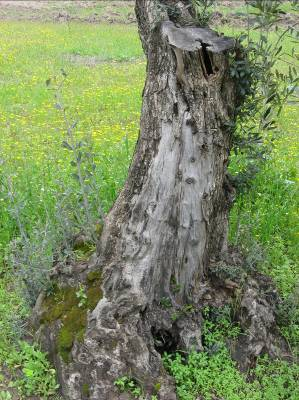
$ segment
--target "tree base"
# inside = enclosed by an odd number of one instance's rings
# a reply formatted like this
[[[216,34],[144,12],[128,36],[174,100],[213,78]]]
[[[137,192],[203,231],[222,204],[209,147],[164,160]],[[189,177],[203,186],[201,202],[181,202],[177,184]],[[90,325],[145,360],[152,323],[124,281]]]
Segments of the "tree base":
[[[279,301],[279,297],[270,279],[256,272],[250,274],[242,268],[242,259],[232,252],[210,266],[208,278],[202,284],[196,299],[184,304],[173,304],[170,298],[161,299],[159,304],[153,304],[142,310],[136,295],[113,303],[103,297],[91,313],[86,303],[79,307],[78,289],[74,288],[70,289],[75,282],[84,284],[87,295],[94,289],[100,294],[100,274],[95,265],[80,264],[57,269],[55,279],[58,286],[50,296],[40,296],[33,314],[38,337],[44,350],[48,351],[57,371],[62,392],[65,398],[70,400],[97,399],[109,400],[130,398],[125,393],[121,394],[114,382],[118,379],[125,376],[130,378],[143,389],[145,398],[149,399],[156,393],[161,400],[176,399],[174,380],[166,374],[161,357],[164,352],[171,353],[178,351],[204,350],[202,342],[202,329],[203,323],[202,310],[206,307],[222,307],[229,304],[235,308],[235,318],[239,323],[243,332],[236,341],[228,343],[232,355],[243,372],[254,365],[257,357],[266,353],[275,358],[280,357],[286,358],[290,356],[285,341],[280,337],[275,320],[275,311]],[[80,325],[83,314],[86,322]],[[72,323],[68,332],[66,323]],[[74,317],[73,323],[69,315]],[[98,298],[93,300],[97,304]]]

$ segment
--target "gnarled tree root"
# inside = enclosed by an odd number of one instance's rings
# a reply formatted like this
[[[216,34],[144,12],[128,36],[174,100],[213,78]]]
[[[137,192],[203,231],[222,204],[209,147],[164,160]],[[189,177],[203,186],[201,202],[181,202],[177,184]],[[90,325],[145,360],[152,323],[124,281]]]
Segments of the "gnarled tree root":
[[[43,347],[49,354],[56,367],[62,392],[65,398],[70,400],[97,399],[109,400],[130,398],[119,392],[114,382],[119,378],[125,376],[132,378],[136,384],[143,389],[144,397],[150,399],[152,394],[158,394],[158,398],[167,400],[176,399],[174,380],[164,370],[161,356],[164,352],[187,351],[193,350],[202,351],[202,326],[203,320],[201,311],[205,306],[221,307],[227,304],[233,304],[236,309],[236,317],[244,333],[236,341],[229,343],[232,356],[238,363],[240,369],[244,371],[253,366],[257,357],[265,353],[273,357],[289,357],[288,349],[276,326],[275,311],[279,298],[269,278],[257,273],[247,277],[246,282],[242,284],[231,279],[218,279],[211,265],[209,279],[202,284],[196,302],[183,305],[172,304],[170,299],[164,299],[159,303],[144,307],[140,306],[140,298],[135,294],[113,301],[103,297],[93,311],[87,311],[86,316],[87,327],[83,337],[77,337],[75,332],[68,350],[70,355],[66,358],[59,352],[61,335],[67,316],[61,314],[57,320],[46,322],[44,316],[51,311],[46,309],[50,303],[45,300],[39,301],[35,311],[35,323],[38,327],[37,335]],[[72,271],[68,270],[66,274],[62,271],[58,274],[58,282],[63,291],[67,291],[72,273],[72,282],[88,282],[88,277],[100,276],[89,268],[85,269],[81,266],[74,266]]]

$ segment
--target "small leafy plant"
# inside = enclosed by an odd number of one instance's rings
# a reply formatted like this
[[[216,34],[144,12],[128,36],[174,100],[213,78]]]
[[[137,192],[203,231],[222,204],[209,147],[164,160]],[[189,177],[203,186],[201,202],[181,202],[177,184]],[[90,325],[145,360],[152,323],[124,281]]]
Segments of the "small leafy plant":
[[[206,350],[207,350],[211,347],[215,348],[215,345],[222,347],[224,344],[227,338],[231,339],[235,339],[241,334],[241,330],[240,326],[232,321],[232,310],[228,305],[220,308],[214,307],[206,307],[203,311],[204,320],[203,327],[203,339]]]
[[[76,296],[78,299],[79,300],[78,307],[82,307],[86,304],[88,299],[85,290],[84,286],[81,284],[76,292]]]
[[[161,297],[160,304],[163,308],[168,308],[172,307],[172,303],[170,298],[168,297],[163,297],[162,299]]]
[[[12,398],[12,396],[10,392],[8,391],[0,391],[0,400],[11,400]]]
[[[134,379],[127,376],[124,376],[119,378],[114,382],[115,386],[117,386],[121,393],[122,392],[127,392],[133,395],[135,399],[136,398],[140,398],[141,395],[142,397],[142,390],[139,385],[138,385]]]
[[[6,361],[9,366],[14,367],[19,366],[15,378],[14,385],[21,395],[31,396],[34,395],[38,395],[43,398],[47,398],[50,396],[55,394],[59,386],[56,381],[56,373],[55,371],[47,359],[46,354],[41,351],[36,345],[31,345],[25,342],[19,342],[19,351],[16,350],[11,353]],[[21,377],[19,377],[19,373],[21,373]]]

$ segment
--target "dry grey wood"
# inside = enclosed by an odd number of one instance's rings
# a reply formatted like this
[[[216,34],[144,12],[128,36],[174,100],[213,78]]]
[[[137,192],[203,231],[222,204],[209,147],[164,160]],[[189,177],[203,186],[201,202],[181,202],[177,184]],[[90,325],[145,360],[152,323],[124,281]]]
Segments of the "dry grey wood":
[[[235,44],[235,40],[231,38],[220,36],[214,31],[208,28],[190,27],[181,27],[177,26],[171,21],[166,21],[162,23],[162,33],[167,39],[170,45],[185,51],[195,52],[194,51],[202,49],[202,43],[209,47],[209,51],[213,53],[220,53],[226,50],[230,50],[234,48]]]

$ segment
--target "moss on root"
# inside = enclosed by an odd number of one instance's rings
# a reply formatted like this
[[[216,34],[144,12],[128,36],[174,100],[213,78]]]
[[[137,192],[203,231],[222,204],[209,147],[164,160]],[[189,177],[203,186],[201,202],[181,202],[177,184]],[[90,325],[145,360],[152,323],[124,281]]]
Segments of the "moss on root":
[[[43,308],[45,310],[41,318],[41,323],[49,325],[59,320],[62,322],[62,326],[59,331],[56,342],[57,350],[65,363],[70,362],[70,354],[74,341],[83,341],[87,323],[87,311],[94,309],[98,302],[102,298],[101,283],[101,273],[98,271],[92,271],[87,276],[85,287],[85,291],[87,299],[84,303],[79,306],[80,300],[77,295],[78,288],[74,287],[55,287],[53,292],[44,301]]]
[[[85,384],[82,385],[82,393],[85,397],[89,397],[90,390],[89,389],[89,385],[85,383]]]
[[[101,279],[101,271],[95,270],[96,271],[92,271],[88,273],[86,279],[87,277],[87,282],[91,284],[95,282],[96,281],[100,281]]]
[[[58,352],[64,361],[65,362],[70,362],[69,357],[71,349],[73,344],[74,338],[72,334],[66,326],[63,326],[60,331],[57,340],[57,348]]]

